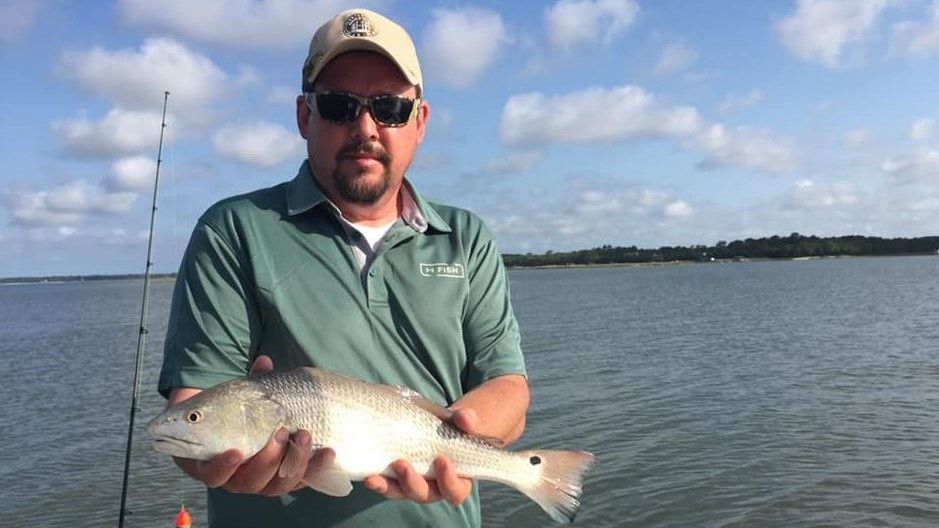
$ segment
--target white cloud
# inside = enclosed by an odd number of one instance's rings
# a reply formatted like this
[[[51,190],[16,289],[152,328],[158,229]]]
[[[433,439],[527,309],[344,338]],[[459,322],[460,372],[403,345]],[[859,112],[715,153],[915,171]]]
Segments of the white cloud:
[[[128,191],[140,193],[151,191],[153,186],[156,169],[156,161],[144,156],[132,156],[119,159],[112,163],[108,177],[103,182],[105,188],[112,191]]]
[[[545,203],[545,197],[532,190],[533,197],[515,194],[505,197],[505,203],[481,212],[489,226],[511,251],[584,249],[612,242],[616,244],[664,244],[669,239],[674,240],[674,233],[694,228],[698,223],[686,221],[696,217],[696,207],[688,200],[677,198],[669,191],[632,182],[581,182],[572,184],[559,195],[556,201]]]
[[[42,196],[17,197],[17,205],[11,208],[11,220],[13,224],[30,227],[37,226],[65,224],[69,224],[77,222],[83,219],[81,215],[73,213],[67,213],[51,211],[46,208]]]
[[[660,57],[654,69],[655,75],[670,75],[685,69],[699,57],[698,51],[682,43],[671,43],[664,48]]]
[[[870,134],[868,130],[864,128],[858,128],[847,131],[843,136],[842,143],[846,148],[856,149],[860,148],[868,142],[870,138]]]
[[[606,142],[626,139],[660,137],[686,137],[697,131],[702,123],[695,108],[669,104],[637,86],[629,85],[610,89],[592,88],[570,94],[550,97],[538,92],[512,96],[504,107],[500,127],[501,138],[508,144],[537,144],[564,142]]]
[[[684,200],[676,200],[672,198],[668,192],[657,189],[643,188],[633,199],[633,203],[627,208],[627,212],[637,214],[655,217],[662,219],[676,219],[688,217],[694,215],[694,207],[688,202]]]
[[[881,165],[881,171],[897,179],[902,183],[908,183],[927,180],[934,181],[939,180],[939,149],[920,150],[912,155],[901,155],[892,157],[884,161]]]
[[[705,157],[698,167],[705,169],[733,166],[770,171],[793,169],[799,159],[793,143],[766,130],[742,126],[731,129],[721,123],[707,124],[694,107],[670,104],[634,84],[610,89],[594,88],[568,94],[550,97],[538,92],[512,96],[504,107],[500,127],[502,142],[511,145],[541,145],[553,143],[599,143],[648,138],[664,138],[681,139],[686,147],[704,151]]]
[[[935,119],[926,117],[915,120],[911,127],[910,134],[910,138],[915,141],[924,142],[932,140],[936,134],[937,124]]]
[[[499,234],[500,238],[505,234],[509,238],[533,239],[543,241],[550,237],[563,239],[576,238],[580,235],[591,230],[591,226],[589,222],[574,216],[562,214],[550,215],[537,211],[531,211],[520,214],[511,214],[503,216],[487,218],[487,224],[494,232]]]
[[[93,186],[83,180],[77,180],[41,193],[44,198],[45,204],[50,211],[81,214],[96,213],[116,213],[128,211],[136,197],[136,193],[122,192],[107,192]]]
[[[819,184],[809,179],[802,179],[795,182],[783,199],[783,209],[810,210],[853,206],[858,202],[859,198],[857,190],[853,185],[845,182],[838,182],[830,184]]]
[[[662,206],[668,200],[668,194],[663,191],[645,188],[641,190],[638,196],[637,203],[641,206],[640,210],[644,210],[646,208],[654,208]]]
[[[105,117],[98,121],[94,121],[84,118],[54,121],[51,124],[51,130],[58,141],[69,151],[75,154],[93,156],[111,156],[117,154],[136,153],[145,150],[155,150],[159,141],[161,115],[153,112],[113,108]]]
[[[234,79],[234,85],[241,87],[256,85],[262,83],[262,76],[257,70],[257,69],[249,65],[241,64],[238,68],[238,72]]]
[[[55,248],[61,253],[71,258],[76,254],[80,254],[82,249],[98,253],[109,251],[102,246],[134,246],[139,247],[148,240],[148,230],[129,231],[123,228],[89,223],[82,225],[62,225],[55,222],[26,224],[20,225],[22,229],[10,238],[11,248],[15,249],[24,250],[23,241],[48,245],[55,244]]]
[[[799,0],[794,13],[776,24],[776,31],[785,47],[799,58],[818,61],[829,67],[842,65],[845,50],[848,45],[862,42],[868,35],[882,13],[894,0]]]
[[[663,211],[664,215],[669,218],[684,218],[694,215],[694,208],[688,203],[681,200],[677,200],[666,204]]]
[[[622,212],[624,209],[620,196],[613,193],[604,192],[599,190],[588,190],[580,193],[577,198],[577,202],[574,204],[573,209],[577,214],[609,214]]]
[[[60,70],[67,76],[75,79],[79,86],[96,95],[103,96],[123,107],[136,108],[161,108],[163,101],[163,92],[169,90],[171,107],[195,107],[222,96],[229,77],[208,58],[191,50],[181,43],[167,38],[146,39],[139,50],[127,49],[111,51],[96,47],[88,51],[63,53],[60,63]]]
[[[436,82],[460,88],[468,87],[495,61],[499,53],[509,41],[505,26],[500,15],[493,11],[472,7],[451,10],[439,9],[433,10],[433,18],[423,36],[423,59],[432,79]]]
[[[555,47],[562,50],[569,50],[580,44],[592,44],[601,40],[606,43],[627,30],[634,22],[640,10],[638,4],[633,0],[560,0],[546,10],[545,17],[549,42]]]
[[[307,45],[317,27],[335,14],[358,5],[365,7],[382,2],[368,1],[330,0],[202,0],[195,2],[188,0],[163,0],[157,3],[150,0],[119,0],[118,12],[122,20],[129,24],[171,31],[192,39],[241,48],[261,47],[286,49]]]
[[[665,190],[628,184],[619,188],[605,189],[590,189],[582,191],[576,195],[576,200],[570,207],[566,208],[567,214],[578,217],[578,221],[589,225],[601,217],[624,217],[645,218],[651,220],[665,220],[689,217],[694,214],[694,207],[687,201],[675,198]]]
[[[895,36],[903,50],[913,56],[926,57],[931,56],[939,52],[939,0],[935,0],[932,5],[932,18],[928,23],[907,21],[898,23],[894,25]]]
[[[78,229],[74,227],[68,226],[60,226],[56,231],[61,238],[70,238],[74,236],[78,233]]]
[[[265,97],[266,102],[277,105],[292,105],[294,104],[299,93],[299,89],[295,87],[281,86],[274,86],[269,89]]]
[[[87,215],[123,213],[129,210],[138,194],[129,192],[110,192],[91,185],[83,180],[76,180],[48,190],[38,191],[17,189],[4,192],[2,196],[4,202],[11,211],[11,217],[14,223],[25,226],[47,226],[51,225],[66,226],[81,222]]]
[[[267,168],[275,166],[291,158],[300,158],[302,151],[302,143],[298,134],[289,131],[281,125],[264,122],[257,122],[245,124],[232,124],[224,126],[213,136],[213,144],[217,153],[222,156],[255,166]]]
[[[44,8],[44,1],[40,0],[30,0],[26,1],[18,0],[0,0],[0,41],[12,41],[18,39],[28,32],[35,24],[39,11]]]
[[[512,174],[523,173],[531,171],[543,161],[545,157],[544,151],[539,150],[535,151],[515,151],[503,157],[493,159],[488,162],[486,167],[489,172],[501,174]]]
[[[752,107],[764,101],[766,96],[762,90],[754,89],[743,95],[733,94],[726,95],[719,107],[719,111],[724,114],[728,114],[741,111]]]
[[[722,124],[712,124],[695,137],[694,143],[705,151],[707,157],[698,165],[703,169],[711,169],[729,166],[734,166],[771,171],[781,171],[791,169],[797,164],[798,156],[794,147],[789,141],[776,137],[768,131],[743,126],[730,129]]]
[[[910,203],[909,209],[914,212],[939,212],[939,197],[933,196],[925,197]]]
[[[140,230],[133,232],[129,232],[125,229],[119,228],[109,228],[87,234],[92,238],[99,241],[104,244],[111,245],[121,245],[136,244],[146,242],[149,237],[149,232],[146,230]]]

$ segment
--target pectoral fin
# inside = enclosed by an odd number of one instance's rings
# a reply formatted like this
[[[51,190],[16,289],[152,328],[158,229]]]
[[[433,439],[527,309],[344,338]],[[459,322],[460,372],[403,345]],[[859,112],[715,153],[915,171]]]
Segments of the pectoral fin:
[[[301,480],[311,488],[327,495],[341,497],[349,495],[353,489],[351,481],[348,474],[340,468],[335,465],[332,460],[326,460],[322,465],[314,464],[310,464],[306,473]]]

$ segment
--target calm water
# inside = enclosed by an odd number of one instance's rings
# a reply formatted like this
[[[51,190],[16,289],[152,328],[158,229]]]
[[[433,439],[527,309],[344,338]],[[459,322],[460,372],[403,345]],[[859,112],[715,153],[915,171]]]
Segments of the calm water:
[[[854,259],[598,269],[513,271],[510,275],[531,376],[533,401],[527,433],[518,446],[584,448],[598,455],[598,464],[588,477],[579,527],[930,527],[939,525],[939,257]],[[0,526],[116,526],[142,283],[124,282],[0,286],[0,398],[4,405],[0,457]],[[140,427],[132,467],[129,527],[170,526],[181,499],[194,511],[196,526],[205,526],[204,495],[200,487],[181,476],[169,460],[152,452]],[[509,488],[483,483],[484,518],[486,526],[539,527],[549,524],[538,507]],[[154,391],[171,285],[157,282],[152,289],[151,324],[140,426],[164,404]]]

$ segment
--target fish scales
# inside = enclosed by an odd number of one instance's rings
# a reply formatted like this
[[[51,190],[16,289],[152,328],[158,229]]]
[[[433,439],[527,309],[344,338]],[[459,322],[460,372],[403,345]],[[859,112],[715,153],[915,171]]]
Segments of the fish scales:
[[[570,522],[579,508],[583,474],[593,463],[593,455],[580,451],[535,450],[512,452],[495,446],[480,438],[468,435],[443,420],[449,411],[407,389],[372,384],[317,368],[300,368],[289,371],[238,379],[218,385],[170,408],[150,423],[148,430],[158,451],[181,457],[207,459],[235,447],[250,457],[262,448],[281,426],[293,433],[301,429],[309,431],[314,448],[329,447],[336,453],[332,466],[304,476],[304,483],[324,493],[338,496],[351,492],[351,480],[362,480],[369,475],[382,474],[395,477],[390,464],[399,459],[409,460],[416,471],[428,478],[434,478],[433,460],[442,454],[450,458],[461,475],[471,478],[497,481],[514,487],[534,500],[557,522]]]
[[[361,443],[355,439],[366,439],[371,449],[395,457],[391,460],[408,459],[419,473],[433,474],[432,461],[441,453],[446,453],[459,468],[494,479],[502,476],[500,471],[492,469],[494,460],[496,468],[504,468],[514,462],[516,457],[503,450],[494,448],[482,440],[465,434],[404,398],[390,397],[387,393],[373,390],[366,384],[357,380],[335,376],[317,376],[316,372],[297,370],[290,375],[262,379],[262,384],[274,400],[282,404],[288,411],[288,420],[285,426],[292,433],[300,429],[309,430],[315,447],[336,446],[337,458],[344,467],[351,468],[358,465],[355,460],[343,460],[343,455],[348,452],[355,456],[354,449],[345,448],[350,442]],[[393,476],[393,472],[387,467],[390,462],[384,462],[378,467],[368,467],[352,475],[362,477],[382,473]]]

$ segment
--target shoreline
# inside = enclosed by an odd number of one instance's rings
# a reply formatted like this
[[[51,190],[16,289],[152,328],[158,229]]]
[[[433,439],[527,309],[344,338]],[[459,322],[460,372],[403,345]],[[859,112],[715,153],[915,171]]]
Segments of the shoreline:
[[[593,263],[583,264],[579,263],[535,265],[527,266],[522,265],[506,266],[506,270],[547,269],[612,268],[629,267],[638,268],[683,265],[714,264],[736,264],[754,262],[773,262],[796,261],[828,260],[841,259],[876,258],[917,257],[928,257],[937,255],[916,253],[918,254],[868,255],[837,255],[815,256],[785,257],[778,258],[764,257],[704,260],[683,260],[648,262],[600,263]]]
[[[138,275],[91,275],[69,276],[43,277],[15,277],[4,279],[0,278],[0,286],[14,286],[23,285],[46,284],[52,285],[59,284],[84,283],[125,281],[135,281],[144,279],[144,274]],[[151,275],[151,283],[170,282],[175,282],[175,274],[161,274],[157,275]]]
[[[641,268],[682,265],[705,264],[734,264],[752,262],[799,261],[835,259],[912,257],[921,257],[938,256],[931,253],[908,253],[900,254],[880,255],[876,254],[866,255],[839,255],[784,257],[779,258],[765,257],[742,257],[730,259],[658,261],[641,262],[579,263],[530,265],[506,265],[506,270],[571,269],[602,268],[624,268],[628,267]],[[144,274],[105,274],[98,275],[53,276],[49,277],[22,277],[0,278],[0,286],[6,286],[36,284],[58,284],[92,282],[143,280]],[[176,273],[151,274],[151,282],[174,282],[176,277]]]

